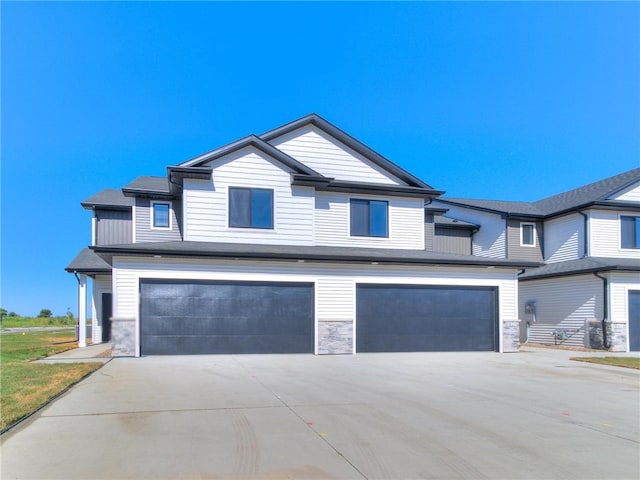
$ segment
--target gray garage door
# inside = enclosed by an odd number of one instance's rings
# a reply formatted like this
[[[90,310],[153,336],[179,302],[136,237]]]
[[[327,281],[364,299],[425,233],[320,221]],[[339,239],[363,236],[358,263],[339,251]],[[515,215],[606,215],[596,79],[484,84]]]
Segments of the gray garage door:
[[[290,283],[162,281],[154,280],[141,280],[140,313],[141,353],[145,355],[186,354],[284,353],[313,353],[313,315],[314,309],[313,284]]]
[[[497,289],[492,287],[446,287],[361,284],[357,286],[356,315],[357,352],[456,351],[495,351],[498,345],[497,336]]]
[[[630,351],[640,351],[640,290],[632,290],[628,292],[629,298],[629,335]]]

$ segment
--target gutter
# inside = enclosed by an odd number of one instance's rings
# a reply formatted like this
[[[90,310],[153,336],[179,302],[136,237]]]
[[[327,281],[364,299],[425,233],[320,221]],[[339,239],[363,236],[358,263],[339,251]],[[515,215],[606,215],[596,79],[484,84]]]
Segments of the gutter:
[[[589,257],[588,256],[588,237],[589,239],[588,230],[588,216],[582,211],[578,211],[577,213],[584,217],[584,237],[583,258]]]
[[[602,280],[603,282],[603,317],[601,322],[602,326],[603,336],[603,346],[607,349],[611,348],[610,347],[607,335],[606,324],[608,317],[609,308],[608,301],[608,292],[609,288],[608,279],[602,276],[597,272],[592,272],[594,276]]]

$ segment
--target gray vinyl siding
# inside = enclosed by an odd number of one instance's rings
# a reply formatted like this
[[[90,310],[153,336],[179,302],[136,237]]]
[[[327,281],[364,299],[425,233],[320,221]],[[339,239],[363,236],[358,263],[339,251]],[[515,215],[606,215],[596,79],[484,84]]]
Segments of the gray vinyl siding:
[[[433,214],[426,213],[425,216],[424,234],[425,242],[425,250],[432,251],[434,250],[434,239],[435,229],[434,218]]]
[[[507,240],[508,258],[512,260],[521,260],[542,262],[543,258],[541,245],[543,245],[543,227],[541,222],[523,222],[511,219],[507,221]],[[521,245],[521,223],[526,223],[535,224],[535,246],[525,246]]]
[[[151,227],[151,202],[157,201],[146,198],[136,198],[134,207],[135,211],[136,236],[135,243],[169,241],[178,241],[182,240],[181,230],[182,220],[182,203],[178,200],[166,201],[171,204],[170,214],[171,218],[170,223],[171,229],[155,229]],[[164,202],[159,199],[158,202]]]
[[[433,240],[433,250],[437,252],[461,254],[468,255],[472,254],[471,233],[469,230],[455,229],[437,226],[436,225]]]
[[[95,209],[96,229],[96,245],[110,245],[132,243],[132,228],[131,211]]]

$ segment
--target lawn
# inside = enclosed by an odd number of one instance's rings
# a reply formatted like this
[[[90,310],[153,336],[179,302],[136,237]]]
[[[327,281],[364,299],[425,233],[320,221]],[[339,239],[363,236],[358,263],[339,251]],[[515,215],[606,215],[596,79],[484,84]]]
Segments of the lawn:
[[[640,357],[572,357],[571,360],[580,361],[599,364],[606,365],[623,367],[636,369],[640,369]]]
[[[73,327],[77,326],[78,322],[77,318],[67,316],[45,317],[33,317],[11,316],[3,316],[1,326],[3,328],[17,328],[40,327],[60,326],[61,327]],[[86,322],[90,325],[90,319]]]
[[[14,333],[0,335],[0,432],[15,422],[36,410],[50,399],[101,366],[101,363],[84,363],[52,364],[30,363],[34,360],[75,348],[76,344],[73,332],[65,331]]]

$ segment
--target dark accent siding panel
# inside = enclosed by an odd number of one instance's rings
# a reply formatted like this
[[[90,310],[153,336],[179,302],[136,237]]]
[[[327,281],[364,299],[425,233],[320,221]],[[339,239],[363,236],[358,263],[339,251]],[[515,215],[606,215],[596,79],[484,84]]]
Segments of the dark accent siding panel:
[[[514,260],[522,260],[539,262],[543,262],[542,250],[543,240],[543,222],[523,222],[526,223],[535,223],[536,227],[536,231],[535,246],[521,246],[520,230],[521,220],[507,220],[507,249],[508,247],[507,258]]]
[[[434,218],[433,214],[427,213],[425,215],[425,250],[430,251],[434,251],[434,239],[435,229]]]
[[[629,308],[628,316],[629,328],[629,343],[630,351],[636,352],[640,351],[640,290],[631,290],[628,292],[629,298],[628,297]]]
[[[358,284],[356,291],[356,312],[357,352],[456,351],[496,351],[498,345],[497,332],[498,310],[497,287],[474,287]]]
[[[433,250],[437,252],[472,255],[472,248],[471,231],[467,230],[446,228],[436,226],[433,241]]]
[[[94,214],[96,219],[96,245],[112,245],[132,243],[132,227],[131,212],[119,210],[108,210],[96,209]]]
[[[228,282],[143,280],[140,287],[141,351],[143,355],[182,354],[284,353],[313,353],[314,314],[314,299],[313,284],[305,283],[259,282]]]

